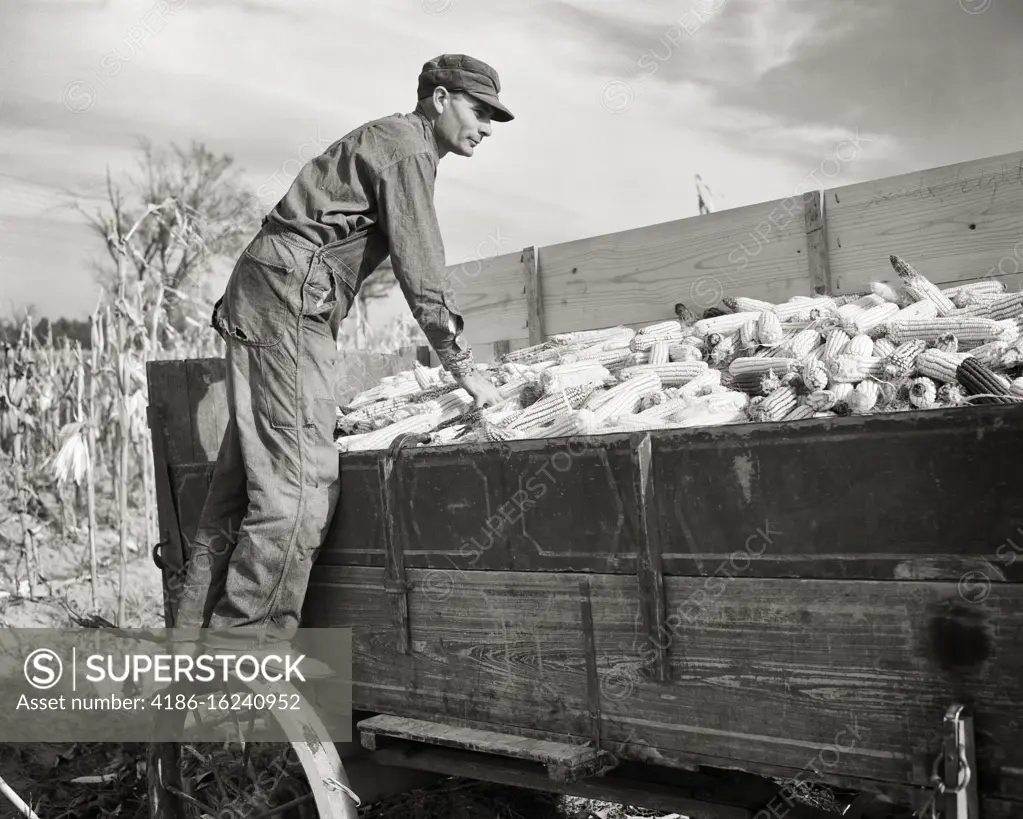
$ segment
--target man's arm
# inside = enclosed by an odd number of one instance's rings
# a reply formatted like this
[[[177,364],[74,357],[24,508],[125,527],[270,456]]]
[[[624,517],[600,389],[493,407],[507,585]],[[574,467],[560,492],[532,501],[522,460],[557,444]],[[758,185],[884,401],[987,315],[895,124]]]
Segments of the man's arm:
[[[475,368],[470,346],[462,346],[459,337],[465,325],[447,281],[444,250],[434,204],[434,167],[426,154],[418,154],[407,157],[384,168],[380,173],[376,192],[379,225],[389,239],[392,265],[400,287],[413,315],[440,359],[442,366],[454,376],[464,376]]]

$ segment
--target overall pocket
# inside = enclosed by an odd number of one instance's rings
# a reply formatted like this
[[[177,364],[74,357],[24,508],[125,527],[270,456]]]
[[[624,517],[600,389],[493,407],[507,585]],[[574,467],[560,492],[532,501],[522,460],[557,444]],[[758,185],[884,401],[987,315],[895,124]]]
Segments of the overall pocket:
[[[291,301],[296,279],[293,259],[281,252],[268,237],[257,236],[243,252],[232,273],[224,295],[224,322],[231,337],[243,344],[255,347],[268,347],[277,345],[283,337],[293,310]]]

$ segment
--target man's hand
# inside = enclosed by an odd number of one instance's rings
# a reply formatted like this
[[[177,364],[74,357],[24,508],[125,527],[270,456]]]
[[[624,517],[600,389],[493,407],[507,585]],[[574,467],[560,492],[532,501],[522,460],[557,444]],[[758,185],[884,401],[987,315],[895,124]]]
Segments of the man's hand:
[[[504,402],[505,398],[501,394],[498,388],[492,384],[489,380],[477,370],[474,370],[467,375],[460,379],[456,379],[461,387],[465,389],[474,399],[477,407],[492,407]]]

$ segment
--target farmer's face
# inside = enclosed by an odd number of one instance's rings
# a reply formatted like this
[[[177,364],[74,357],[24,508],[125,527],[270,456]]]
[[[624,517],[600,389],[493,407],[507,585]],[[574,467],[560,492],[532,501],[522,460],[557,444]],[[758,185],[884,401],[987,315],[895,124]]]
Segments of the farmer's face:
[[[490,107],[483,102],[461,93],[451,93],[442,88],[437,88],[434,94],[433,103],[439,110],[435,123],[435,131],[441,156],[449,152],[468,157],[473,156],[474,149],[484,138],[492,133]]]

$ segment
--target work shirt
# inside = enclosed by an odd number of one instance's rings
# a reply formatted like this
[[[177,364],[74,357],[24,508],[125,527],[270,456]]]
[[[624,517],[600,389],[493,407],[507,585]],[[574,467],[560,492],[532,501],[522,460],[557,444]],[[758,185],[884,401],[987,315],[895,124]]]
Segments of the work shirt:
[[[394,272],[407,303],[446,371],[462,375],[473,367],[471,350],[460,338],[464,323],[448,284],[444,249],[434,203],[434,187],[440,155],[432,124],[417,112],[408,114],[397,113],[359,126],[304,165],[283,197],[266,217],[268,222],[306,238],[329,256],[333,267],[340,271],[350,304],[366,279],[389,254]]]

